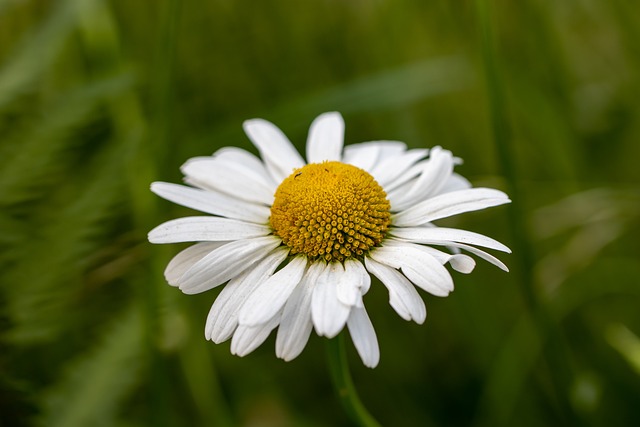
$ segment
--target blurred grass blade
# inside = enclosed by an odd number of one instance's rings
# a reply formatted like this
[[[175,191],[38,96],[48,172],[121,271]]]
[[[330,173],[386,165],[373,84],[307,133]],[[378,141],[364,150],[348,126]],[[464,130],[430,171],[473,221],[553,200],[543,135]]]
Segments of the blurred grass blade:
[[[81,278],[91,260],[86,256],[104,245],[98,237],[103,230],[105,222],[122,212],[114,208],[123,198],[123,176],[120,144],[112,144],[88,163],[88,170],[77,170],[76,175],[83,184],[76,186],[62,186],[56,193],[56,197],[47,200],[43,208],[44,217],[37,219],[42,225],[25,236],[24,244],[15,249],[18,253],[18,262],[4,273],[7,282],[22,285],[6,287],[6,306],[7,314],[14,327],[4,336],[11,341],[25,343],[51,340],[58,334],[65,321],[70,321],[67,311],[77,302],[79,288],[83,285]],[[39,268],[32,268],[35,259]]]
[[[637,257],[631,255],[612,258],[602,257],[582,271],[578,271],[553,293],[549,297],[548,303],[555,319],[565,319],[585,309],[595,302],[600,302],[612,299],[619,299],[631,302],[640,297],[640,288],[637,284],[637,279],[640,275],[640,265],[637,261]]]
[[[621,324],[611,324],[606,330],[605,337],[612,347],[616,349],[629,364],[636,373],[640,376],[640,338],[625,326]]]
[[[40,424],[49,427],[75,427],[116,425],[114,418],[121,402],[126,399],[140,381],[143,356],[143,334],[142,319],[136,307],[129,307],[108,326],[91,350],[68,363],[60,380],[46,391],[43,398],[43,413],[40,419]]]
[[[0,206],[7,206],[40,197],[54,185],[60,185],[64,170],[68,165],[70,157],[66,151],[76,147],[80,143],[72,136],[83,126],[90,126],[92,120],[107,99],[131,88],[133,84],[133,77],[128,74],[121,74],[91,83],[85,83],[70,91],[60,94],[51,104],[43,106],[42,110],[47,112],[28,128],[24,133],[20,133],[2,142],[6,149],[4,158],[0,159]]]
[[[283,106],[282,110],[291,111],[297,111],[300,116],[306,119],[314,116],[320,112],[333,110],[339,107],[340,111],[344,113],[359,113],[400,108],[433,96],[466,88],[472,80],[470,66],[463,56],[449,56],[430,59],[408,64],[376,74],[367,76],[342,85],[335,86],[326,90],[321,93],[304,97],[292,104]]]
[[[473,79],[472,71],[469,62],[462,56],[455,55],[434,58],[410,63],[373,74],[367,75],[346,83],[332,86],[321,92],[309,93],[263,113],[256,113],[256,117],[265,117],[281,126],[294,127],[306,127],[310,118],[322,112],[338,110],[345,114],[363,113],[399,109],[438,95],[463,90],[469,86]],[[241,119],[227,121],[222,127],[205,132],[200,138],[204,140],[223,140],[236,133],[238,124],[247,117]]]
[[[213,425],[221,427],[230,427],[237,424],[232,421],[229,408],[221,388],[214,360],[212,360],[211,355],[207,348],[211,345],[209,341],[202,341],[191,340],[180,353],[180,363],[200,419],[199,425]],[[193,325],[199,329],[201,325]]]
[[[544,391],[545,397],[554,404],[557,415],[562,421],[582,425],[583,421],[574,410],[569,400],[570,386],[573,380],[573,370],[567,358],[566,344],[561,332],[534,290],[533,273],[535,261],[529,231],[525,225],[526,215],[525,210],[525,197],[517,171],[518,163],[514,155],[512,127],[505,92],[504,82],[498,57],[494,32],[495,22],[492,8],[493,0],[475,0],[478,25],[480,29],[482,58],[484,67],[492,130],[499,162],[506,179],[507,192],[515,202],[507,207],[508,222],[513,240],[513,251],[519,264],[514,271],[520,274],[518,279],[527,310],[539,335],[538,340],[543,343],[543,354],[552,388]]]
[[[56,3],[49,18],[39,26],[35,32],[26,36],[21,43],[17,44],[7,64],[0,69],[0,110],[24,93],[34,91],[34,86],[37,80],[50,66],[63,48],[65,43],[75,26],[75,0],[63,0]],[[83,0],[84,3],[92,3],[94,0]]]
[[[540,339],[535,327],[529,316],[521,316],[512,329],[509,335],[504,341],[486,377],[486,384],[478,406],[481,410],[480,417],[492,420],[497,425],[512,425],[515,410],[531,372],[540,357],[541,345]]]
[[[640,195],[637,191],[623,188],[596,188],[572,194],[539,209],[532,213],[530,222],[538,239],[548,239],[559,236],[563,236],[563,243],[555,244],[538,262],[535,270],[537,288],[548,295],[554,294],[565,281],[574,276],[580,271],[592,265],[603,255],[604,249],[628,232],[633,220],[640,216]]]

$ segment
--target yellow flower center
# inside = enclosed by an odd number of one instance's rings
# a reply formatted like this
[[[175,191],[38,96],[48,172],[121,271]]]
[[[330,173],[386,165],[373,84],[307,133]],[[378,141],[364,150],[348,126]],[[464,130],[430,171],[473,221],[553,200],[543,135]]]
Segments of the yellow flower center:
[[[279,236],[290,249],[291,254],[305,253],[309,258],[342,261],[351,257],[361,258],[366,252],[381,242],[390,223],[390,204],[383,189],[370,174],[355,166],[333,161],[306,165],[296,170],[282,182],[276,191],[271,213],[270,222],[275,235]]]

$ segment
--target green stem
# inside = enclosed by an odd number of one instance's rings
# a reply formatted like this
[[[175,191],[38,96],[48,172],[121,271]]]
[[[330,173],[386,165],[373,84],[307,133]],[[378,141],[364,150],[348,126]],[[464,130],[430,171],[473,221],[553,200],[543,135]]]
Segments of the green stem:
[[[380,427],[380,425],[368,411],[362,403],[358,395],[353,382],[348,365],[346,354],[344,333],[341,334],[335,338],[329,340],[327,344],[327,356],[333,385],[336,391],[338,397],[343,407],[353,422],[362,427]]]

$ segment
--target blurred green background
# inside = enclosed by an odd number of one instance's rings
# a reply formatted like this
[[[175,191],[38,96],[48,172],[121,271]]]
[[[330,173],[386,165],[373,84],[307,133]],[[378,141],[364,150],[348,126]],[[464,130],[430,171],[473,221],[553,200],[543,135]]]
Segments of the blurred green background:
[[[259,116],[277,123],[301,149],[310,123],[320,112],[338,110],[346,117],[346,143],[380,139],[402,140],[414,147],[443,146],[466,160],[458,170],[476,185],[506,189],[514,205],[463,215],[440,223],[497,237],[515,250],[502,258],[513,270],[509,275],[482,261],[469,277],[455,273],[456,291],[446,300],[424,294],[429,314],[424,326],[406,323],[388,306],[386,290],[376,282],[365,300],[379,338],[382,362],[374,371],[363,367],[350,344],[349,356],[356,385],[374,416],[385,426],[640,426],[640,167],[640,8],[635,0],[411,1],[372,0],[250,1],[0,0],[0,426],[350,426],[334,395],[326,366],[324,340],[314,335],[300,357],[289,364],[275,358],[273,337],[246,359],[229,355],[229,344],[215,345],[204,340],[204,320],[218,290],[190,297],[166,285],[162,273],[167,262],[183,245],[150,246],[145,233],[162,221],[193,213],[155,197],[148,189],[153,180],[180,182],[179,166],[189,157],[209,154],[222,146],[235,145],[255,151],[242,132],[241,121]]]

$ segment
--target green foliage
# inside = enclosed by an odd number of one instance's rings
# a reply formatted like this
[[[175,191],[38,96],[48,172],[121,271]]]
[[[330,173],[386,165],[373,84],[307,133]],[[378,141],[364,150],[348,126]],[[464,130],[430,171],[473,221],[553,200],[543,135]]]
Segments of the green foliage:
[[[514,207],[451,218],[448,224],[492,235],[516,250],[504,259],[513,272],[507,275],[481,262],[472,276],[455,275],[457,291],[444,301],[425,295],[430,319],[422,326],[405,323],[389,309],[386,292],[375,282],[365,300],[381,344],[381,365],[373,371],[361,367],[352,347],[348,353],[361,399],[382,425],[559,425],[562,413],[587,426],[640,424],[638,275],[640,199],[639,190],[640,88],[640,13],[631,0],[550,2],[344,2],[246,1],[181,2],[177,0],[148,4],[118,0],[0,1],[0,384],[0,426],[214,425],[333,426],[349,425],[332,392],[321,339],[313,336],[302,356],[288,364],[274,357],[273,338],[244,360],[229,355],[228,344],[215,345],[203,339],[204,320],[217,291],[189,297],[166,285],[161,273],[177,246],[153,247],[146,242],[146,232],[162,221],[188,212],[158,199],[147,190],[152,180],[178,181],[181,162],[231,144],[253,150],[240,128],[242,120],[258,116],[275,121],[301,149],[309,122],[322,111],[339,110],[346,116],[346,143],[377,139],[403,140],[413,147],[443,145],[467,161],[459,170],[475,184],[510,189]]]
[[[112,325],[107,325],[102,336],[98,337],[92,349],[67,362],[60,370],[60,377],[54,386],[43,392],[42,399],[43,413],[41,417],[43,426],[59,427],[117,425],[119,410],[126,398],[130,397],[134,387],[139,385],[144,358],[143,335],[144,331],[142,319],[138,309],[130,308],[116,315]]]

